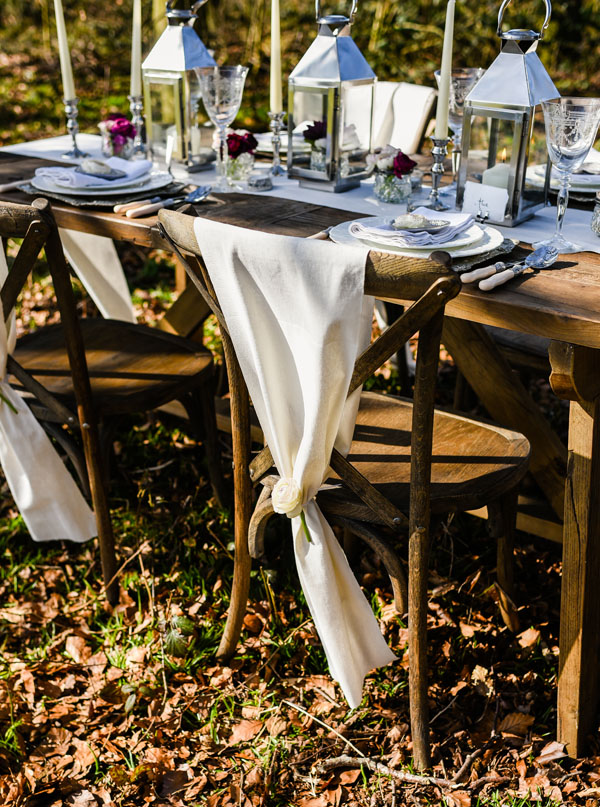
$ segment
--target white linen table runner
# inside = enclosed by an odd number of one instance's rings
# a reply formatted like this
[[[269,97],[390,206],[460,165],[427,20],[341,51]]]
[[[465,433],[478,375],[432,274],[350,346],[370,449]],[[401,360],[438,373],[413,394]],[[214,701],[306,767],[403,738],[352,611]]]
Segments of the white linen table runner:
[[[56,452],[48,436],[23,399],[6,381],[7,358],[14,348],[16,339],[15,316],[11,313],[9,329],[0,314],[0,393],[5,400],[0,399],[0,462],[13,498],[34,541],[64,540],[84,542],[97,535],[94,515],[72,477]],[[0,286],[9,274],[4,252],[0,245]]]
[[[301,584],[334,677],[353,708],[360,704],[365,674],[395,659],[332,531],[314,499],[326,476],[333,445],[346,455],[350,446],[361,391],[346,398],[356,357],[370,340],[373,299],[364,296],[364,276],[367,251],[320,241],[271,235],[197,218],[194,223],[196,237],[222,309],[251,398],[281,479],[294,481],[302,491],[301,500],[311,540],[307,539],[299,516],[291,518],[295,556]]]

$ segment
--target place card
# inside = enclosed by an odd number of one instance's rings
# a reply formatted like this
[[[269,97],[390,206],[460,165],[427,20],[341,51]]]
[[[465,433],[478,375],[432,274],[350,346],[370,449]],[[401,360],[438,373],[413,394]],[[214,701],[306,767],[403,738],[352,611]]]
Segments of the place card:
[[[500,223],[504,220],[506,208],[509,198],[507,188],[501,188],[490,185],[484,185],[470,181],[466,181],[465,191],[462,209],[463,212],[473,213],[480,221],[490,220]]]

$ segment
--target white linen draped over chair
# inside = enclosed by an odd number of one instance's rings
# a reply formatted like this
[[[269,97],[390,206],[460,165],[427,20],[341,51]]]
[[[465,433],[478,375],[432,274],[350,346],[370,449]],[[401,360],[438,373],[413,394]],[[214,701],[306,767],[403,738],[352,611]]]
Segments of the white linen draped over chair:
[[[13,497],[34,541],[63,540],[85,542],[98,534],[94,515],[75,482],[55,450],[48,436],[23,399],[6,381],[7,358],[14,348],[16,340],[15,316],[11,313],[9,329],[0,315],[0,393],[4,400],[0,400],[0,462]],[[4,251],[0,246],[0,285],[4,283],[8,273]]]
[[[302,490],[302,503],[311,539],[309,543],[298,516],[292,518],[294,550],[300,580],[333,676],[339,682],[351,708],[360,704],[365,675],[372,669],[396,659],[381,635],[376,619],[349,566],[344,553],[314,499],[327,474],[333,446],[345,454],[349,449],[361,390],[346,398],[356,357],[370,340],[373,300],[364,296],[365,251],[323,242],[260,233],[198,218],[194,223],[197,240],[221,306],[254,407],[281,479],[293,478]]]
[[[433,88],[401,82],[378,81],[375,87],[375,99],[373,117],[373,129],[372,148],[382,147],[388,144],[400,149],[407,154],[416,153],[425,134],[437,93]]]

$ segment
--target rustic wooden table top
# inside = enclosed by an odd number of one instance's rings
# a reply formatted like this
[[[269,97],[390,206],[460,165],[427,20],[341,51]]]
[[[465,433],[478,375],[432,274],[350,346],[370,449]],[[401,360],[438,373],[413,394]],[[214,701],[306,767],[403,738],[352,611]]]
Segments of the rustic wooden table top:
[[[472,286],[465,286],[458,297],[447,306],[447,315],[600,349],[600,255],[593,253],[580,253],[573,256],[566,256],[552,268],[536,274],[527,273],[491,293],[485,293]],[[231,193],[213,197],[196,208],[199,215],[244,227],[288,235],[306,236],[357,216],[347,211],[268,196]],[[156,226],[157,220],[155,216],[133,219],[100,210],[79,208],[53,200],[52,205],[59,227],[88,232],[155,248],[165,248]],[[0,157],[0,184],[21,178],[29,178],[39,165],[48,165],[49,161],[3,153]],[[1,200],[28,203],[32,198],[16,190],[0,195]]]

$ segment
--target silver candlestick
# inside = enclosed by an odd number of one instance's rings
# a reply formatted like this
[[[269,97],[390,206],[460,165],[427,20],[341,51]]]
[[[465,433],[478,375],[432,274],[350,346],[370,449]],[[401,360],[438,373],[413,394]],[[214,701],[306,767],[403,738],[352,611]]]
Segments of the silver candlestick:
[[[438,138],[432,137],[431,139],[433,144],[432,153],[434,161],[431,171],[432,179],[432,188],[427,203],[424,207],[437,211],[449,210],[449,207],[441,202],[439,196],[439,188],[442,176],[444,172],[444,162],[447,152],[447,148],[450,138]]]
[[[67,120],[67,132],[71,135],[73,143],[73,149],[63,154],[61,158],[70,160],[87,157],[90,155],[78,149],[76,137],[79,131],[78,120],[78,98],[72,99],[63,99]]]
[[[283,122],[285,114],[282,110],[282,112],[269,112],[270,123],[269,127],[272,132],[272,138],[273,158],[270,173],[275,176],[282,175],[286,172],[281,165],[280,160],[280,156],[281,140],[280,133],[284,126]]]
[[[132,159],[145,159],[147,154],[147,148],[142,136],[143,124],[143,97],[140,95],[129,95],[128,99],[130,103],[131,121],[136,130],[136,134],[134,138],[133,145]]]

